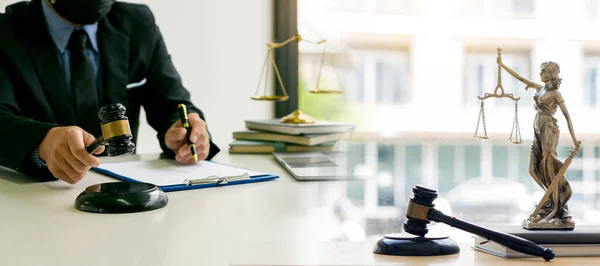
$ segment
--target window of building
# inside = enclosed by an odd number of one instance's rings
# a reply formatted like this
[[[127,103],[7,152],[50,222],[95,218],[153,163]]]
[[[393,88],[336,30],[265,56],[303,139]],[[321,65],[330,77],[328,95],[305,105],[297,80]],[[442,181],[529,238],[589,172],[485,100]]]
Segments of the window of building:
[[[422,183],[423,177],[423,156],[422,145],[416,145],[406,145],[405,150],[405,183],[405,188],[411,188],[416,185]]]
[[[351,89],[354,88],[354,92],[350,91],[350,95],[354,95],[354,99],[353,99],[355,103],[364,103],[365,99],[365,79],[364,62],[356,62],[355,66],[356,70],[355,75],[355,82],[349,82],[344,84],[346,84],[345,88]],[[351,85],[354,84],[354,86]]]
[[[568,151],[573,149],[573,146],[558,146],[557,149],[557,154],[560,160],[563,160],[568,157],[570,153],[570,152]],[[583,155],[584,151],[583,149],[580,149],[578,153],[574,158],[583,158],[584,154]]]
[[[407,96],[405,78],[407,76],[404,65],[404,61],[395,62],[393,61],[383,59],[379,59],[376,63],[376,104],[399,104],[406,100]]]
[[[586,56],[584,60],[584,75],[583,79],[584,85],[584,93],[583,98],[586,105],[593,107],[597,106],[599,98],[598,91],[598,70],[600,67],[600,56]]]
[[[365,143],[348,143],[347,148],[347,171],[350,173],[356,173],[359,167],[363,167],[365,164]],[[363,206],[365,198],[365,180],[358,179],[347,183],[347,197],[357,206]]]
[[[481,147],[478,145],[465,145],[465,178],[468,179],[473,178],[477,178],[481,177]]]
[[[568,181],[583,181],[583,170],[575,169],[568,169],[565,175]]]
[[[533,9],[533,0],[508,0],[510,1],[502,0],[496,0],[497,3],[503,3],[508,2],[512,4],[512,12],[514,12],[516,18],[517,17],[527,17],[532,15]]]
[[[586,96],[584,97],[586,101],[586,105],[587,104],[591,106],[596,106],[597,102],[597,71],[596,67],[591,67],[587,69],[586,68],[587,75],[586,79],[585,92]]]
[[[499,177],[504,178],[508,177],[508,146],[504,145],[494,145],[492,148],[492,167],[493,167],[492,171],[493,177]]]
[[[455,145],[439,145],[437,148],[438,163],[437,161],[438,169],[438,188],[440,192],[447,192],[451,190],[455,185]]]
[[[378,206],[394,206],[395,162],[395,152],[394,145],[388,144],[378,144],[377,150],[378,166],[377,172],[378,182]]]
[[[530,146],[528,145],[521,145],[518,150],[519,150],[518,167],[519,167],[518,176],[518,181],[523,184],[529,187],[530,188],[534,186],[535,184],[529,172],[530,152]]]

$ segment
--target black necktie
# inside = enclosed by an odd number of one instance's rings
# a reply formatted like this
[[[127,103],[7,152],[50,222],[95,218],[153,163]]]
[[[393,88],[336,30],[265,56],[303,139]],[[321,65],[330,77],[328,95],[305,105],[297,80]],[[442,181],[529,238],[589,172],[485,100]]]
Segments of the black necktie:
[[[92,65],[91,59],[88,55],[86,49],[89,43],[88,36],[84,30],[77,30],[72,33],[67,47],[70,52],[71,85],[74,105],[78,125],[86,131],[94,135],[100,130],[100,122],[97,117],[97,113],[99,108],[98,103],[98,97],[94,69]]]

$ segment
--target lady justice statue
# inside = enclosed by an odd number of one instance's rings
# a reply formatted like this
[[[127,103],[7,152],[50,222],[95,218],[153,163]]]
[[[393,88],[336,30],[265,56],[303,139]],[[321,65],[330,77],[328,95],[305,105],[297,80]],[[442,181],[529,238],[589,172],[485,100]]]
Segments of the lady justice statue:
[[[534,137],[530,152],[529,173],[539,186],[547,192],[529,218],[523,221],[522,226],[527,229],[574,229],[574,223],[571,214],[566,204],[573,194],[571,188],[564,175],[573,158],[578,153],[581,142],[576,139],[573,128],[572,122],[562,96],[559,90],[562,79],[557,75],[561,72],[559,65],[553,61],[541,63],[540,77],[543,84],[539,84],[524,78],[510,68],[503,64],[499,55],[496,62],[512,76],[525,84],[525,91],[533,87],[536,91],[533,97],[536,113],[534,124]],[[558,159],[556,151],[560,132],[554,115],[559,107],[566,120],[571,137],[575,147],[564,163]]]

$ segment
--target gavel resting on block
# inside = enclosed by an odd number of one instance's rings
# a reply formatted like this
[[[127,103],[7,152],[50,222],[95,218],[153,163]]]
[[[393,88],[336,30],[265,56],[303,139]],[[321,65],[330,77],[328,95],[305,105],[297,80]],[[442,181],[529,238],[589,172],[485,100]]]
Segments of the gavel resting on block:
[[[164,191],[159,187],[153,184],[138,182],[123,182],[119,181],[92,185],[87,187],[76,199],[74,205],[75,209],[87,212],[98,213],[129,213],[147,211],[159,209],[167,205],[168,199]],[[98,116],[101,121],[102,134],[91,144],[86,149],[90,154],[105,144],[108,156],[119,156],[131,154],[135,151],[135,145],[131,140],[133,138],[128,119],[125,115],[126,108],[120,103],[103,106],[99,111]]]
[[[376,244],[374,252],[379,254],[411,256],[445,255],[458,253],[461,250],[455,242],[447,237],[437,237],[425,236],[428,232],[427,225],[430,221],[441,222],[488,239],[506,247],[525,254],[542,257],[547,261],[553,259],[555,255],[552,249],[543,247],[523,238],[482,227],[448,216],[435,209],[433,202],[437,197],[437,191],[418,186],[415,186],[412,190],[414,195],[409,201],[406,212],[406,216],[407,220],[403,223],[403,228],[406,234],[393,234],[387,235]]]
[[[135,150],[135,144],[131,141],[133,137],[131,131],[128,119],[125,115],[126,109],[122,104],[117,103],[104,106],[98,111],[98,117],[101,121],[102,136],[97,137],[96,141],[85,148],[90,154],[94,152],[99,148],[104,145],[106,146],[108,156],[120,156],[132,154]]]

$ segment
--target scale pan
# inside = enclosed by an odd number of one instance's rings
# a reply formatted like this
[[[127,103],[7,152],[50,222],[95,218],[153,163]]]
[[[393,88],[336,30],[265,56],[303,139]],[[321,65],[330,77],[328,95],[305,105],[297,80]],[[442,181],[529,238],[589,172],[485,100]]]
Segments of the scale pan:
[[[260,96],[254,95],[256,96],[252,96],[251,99],[255,100],[270,101],[284,101],[288,100],[289,96]]]
[[[313,89],[308,91],[311,93],[320,94],[340,94],[344,92],[340,90],[329,90],[317,89]]]

